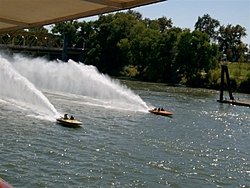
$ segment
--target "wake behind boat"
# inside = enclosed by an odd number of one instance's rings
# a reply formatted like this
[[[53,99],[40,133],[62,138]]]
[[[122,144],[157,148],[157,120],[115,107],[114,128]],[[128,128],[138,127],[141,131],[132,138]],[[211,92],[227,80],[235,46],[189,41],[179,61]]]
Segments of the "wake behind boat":
[[[156,109],[157,108],[150,110],[149,111],[149,112],[157,115],[168,116],[173,115],[173,112],[170,112],[163,109],[158,109],[160,108]]]
[[[73,116],[72,115],[70,119],[69,117],[68,119],[67,114],[65,114],[64,117],[58,118],[56,119],[57,123],[61,124],[61,125],[74,128],[81,127],[82,123],[81,121],[75,120]]]

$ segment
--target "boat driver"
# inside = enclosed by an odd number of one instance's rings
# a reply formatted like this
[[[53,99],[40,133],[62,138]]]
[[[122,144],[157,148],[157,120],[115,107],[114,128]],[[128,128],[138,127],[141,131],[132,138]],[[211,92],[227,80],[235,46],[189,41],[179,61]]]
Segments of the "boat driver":
[[[68,114],[64,114],[64,119],[68,119]]]

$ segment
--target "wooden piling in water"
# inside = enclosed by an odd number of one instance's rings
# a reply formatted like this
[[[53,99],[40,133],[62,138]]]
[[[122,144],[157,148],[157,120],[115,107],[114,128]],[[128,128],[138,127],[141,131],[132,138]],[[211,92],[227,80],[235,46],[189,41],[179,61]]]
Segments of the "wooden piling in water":
[[[218,100],[217,101],[221,103],[226,103],[234,105],[245,106],[250,107],[250,101],[242,100],[235,100],[233,96],[231,88],[230,81],[229,73],[227,65],[222,65],[221,70],[221,80],[220,95],[220,99]],[[224,99],[223,98],[223,93],[225,85],[224,76],[226,73],[226,81],[228,89],[229,95],[230,100]]]
[[[234,97],[233,97],[231,88],[229,74],[228,67],[226,65],[222,65],[221,70],[221,80],[220,95],[220,101],[224,100],[223,99],[223,93],[225,85],[224,76],[226,73],[226,81],[228,88],[228,89],[230,100],[234,100]]]

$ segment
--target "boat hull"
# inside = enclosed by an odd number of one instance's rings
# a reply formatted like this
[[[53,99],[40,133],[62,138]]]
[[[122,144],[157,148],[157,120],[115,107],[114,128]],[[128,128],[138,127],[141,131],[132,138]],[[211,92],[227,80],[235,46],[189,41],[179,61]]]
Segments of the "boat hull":
[[[0,188],[13,188],[13,186],[12,186],[1,178],[0,179]]]
[[[168,116],[174,115],[173,114],[173,112],[171,112],[163,110],[149,110],[149,112],[157,115]]]
[[[77,120],[73,120],[61,118],[57,118],[59,119],[56,119],[57,123],[58,123],[64,126],[76,128],[79,127],[81,127],[82,124],[83,123]]]

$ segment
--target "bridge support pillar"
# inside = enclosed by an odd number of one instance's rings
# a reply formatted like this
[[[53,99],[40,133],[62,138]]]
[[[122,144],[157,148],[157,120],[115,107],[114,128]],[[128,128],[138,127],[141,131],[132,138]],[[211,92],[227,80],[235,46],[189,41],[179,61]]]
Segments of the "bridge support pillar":
[[[64,37],[63,44],[62,57],[62,61],[67,62],[68,58],[67,60],[67,53],[68,39],[68,35],[66,34],[64,34],[63,39]]]

